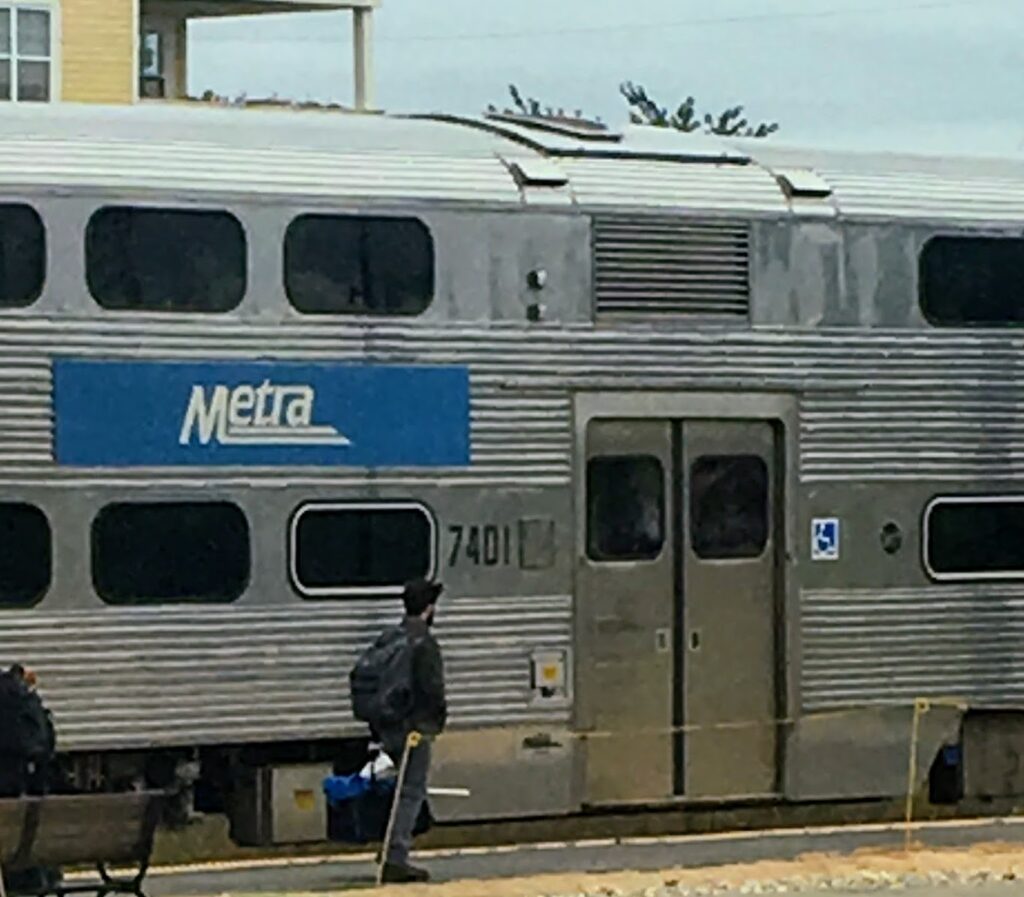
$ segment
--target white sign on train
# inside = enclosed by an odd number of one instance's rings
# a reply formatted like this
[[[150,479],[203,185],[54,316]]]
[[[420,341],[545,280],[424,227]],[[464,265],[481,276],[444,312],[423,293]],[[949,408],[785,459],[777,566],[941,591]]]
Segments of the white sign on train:
[[[190,444],[195,434],[200,445],[208,445],[212,439],[223,445],[334,445],[347,446],[352,443],[333,426],[313,423],[315,389],[308,385],[276,385],[265,379],[261,385],[242,384],[233,387],[223,384],[214,385],[208,394],[203,385],[193,384],[179,439],[181,446]]]
[[[811,555],[813,561],[837,561],[840,556],[840,522],[838,518],[816,518],[812,520],[811,537]]]

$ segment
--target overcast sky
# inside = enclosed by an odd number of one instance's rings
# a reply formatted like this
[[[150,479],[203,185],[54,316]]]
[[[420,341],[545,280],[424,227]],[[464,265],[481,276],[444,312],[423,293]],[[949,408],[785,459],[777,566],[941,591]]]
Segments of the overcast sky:
[[[626,78],[642,83],[665,105],[675,105],[689,93],[711,110],[742,102],[752,117],[777,120],[782,128],[773,141],[1024,155],[1024,0],[385,0],[376,17],[376,70],[379,102],[387,111],[450,111],[477,114],[490,102],[505,105],[510,81],[544,101],[621,124],[627,117],[617,87]],[[351,33],[348,13],[314,13],[197,22],[191,25],[190,91],[336,100],[351,103]]]

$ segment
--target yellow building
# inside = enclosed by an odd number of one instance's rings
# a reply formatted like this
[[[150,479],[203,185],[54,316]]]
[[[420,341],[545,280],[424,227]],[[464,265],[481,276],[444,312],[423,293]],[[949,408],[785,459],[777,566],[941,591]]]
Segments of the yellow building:
[[[181,98],[186,96],[188,55],[187,21],[203,17],[345,9],[353,11],[355,107],[372,107],[371,63],[372,13],[381,0],[0,0],[0,102],[71,102],[132,103],[142,98]]]

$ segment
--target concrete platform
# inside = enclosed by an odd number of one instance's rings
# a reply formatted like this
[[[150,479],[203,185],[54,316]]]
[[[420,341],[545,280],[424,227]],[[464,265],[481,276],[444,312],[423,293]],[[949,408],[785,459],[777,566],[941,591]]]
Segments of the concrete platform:
[[[885,824],[653,838],[560,843],[503,848],[440,850],[417,854],[416,862],[429,868],[435,883],[493,879],[506,879],[581,872],[651,871],[750,863],[766,860],[792,860],[807,854],[824,853],[846,855],[865,850],[900,850],[906,837],[902,825]],[[155,868],[146,886],[150,897],[205,897],[224,894],[319,893],[362,889],[374,883],[371,854],[215,864],[210,866]],[[912,828],[914,844],[926,848],[965,848],[998,843],[1024,850],[1024,818],[915,824]],[[1016,882],[1017,893],[1024,893],[1024,884]]]

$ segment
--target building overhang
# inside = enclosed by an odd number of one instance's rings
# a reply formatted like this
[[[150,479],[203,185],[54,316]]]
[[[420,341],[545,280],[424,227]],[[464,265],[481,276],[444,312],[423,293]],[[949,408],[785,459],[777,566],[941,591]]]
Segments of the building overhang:
[[[142,5],[152,10],[158,9],[188,18],[206,18],[257,15],[267,13],[278,13],[376,9],[380,4],[380,0],[142,0]]]
[[[274,13],[306,13],[320,11],[349,11],[353,16],[352,39],[354,79],[354,110],[361,112],[373,111],[372,48],[373,14],[382,4],[382,0],[134,0],[144,22],[164,18],[172,22],[180,37],[175,37],[174,42],[187,44],[187,22],[192,19],[246,16]],[[146,85],[156,85],[154,92],[145,95],[164,99],[166,84],[161,64],[157,63],[155,72],[146,71],[142,75]],[[151,54],[162,60],[160,32],[154,32],[156,44]],[[185,83],[184,62],[179,62],[178,85]],[[178,51],[178,59],[184,60],[183,51]],[[182,93],[184,88],[179,86],[175,95]]]

